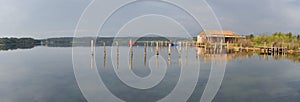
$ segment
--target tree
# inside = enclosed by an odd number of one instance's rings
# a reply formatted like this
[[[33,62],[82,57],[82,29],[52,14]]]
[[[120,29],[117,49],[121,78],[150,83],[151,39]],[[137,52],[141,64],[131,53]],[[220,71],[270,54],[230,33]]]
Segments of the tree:
[[[252,34],[248,35],[247,34],[246,39],[253,39],[254,37],[254,35]]]
[[[290,38],[292,38],[292,32],[288,32],[290,33],[287,33],[287,36]]]
[[[297,39],[300,40],[300,35],[299,36],[298,34]]]

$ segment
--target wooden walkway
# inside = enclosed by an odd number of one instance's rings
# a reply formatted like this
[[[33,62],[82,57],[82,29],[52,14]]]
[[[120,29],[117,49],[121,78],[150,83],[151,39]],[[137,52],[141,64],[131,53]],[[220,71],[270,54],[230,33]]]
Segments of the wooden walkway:
[[[282,53],[286,53],[287,52],[287,48],[285,47],[259,47],[260,49],[260,53],[263,54],[271,54]]]

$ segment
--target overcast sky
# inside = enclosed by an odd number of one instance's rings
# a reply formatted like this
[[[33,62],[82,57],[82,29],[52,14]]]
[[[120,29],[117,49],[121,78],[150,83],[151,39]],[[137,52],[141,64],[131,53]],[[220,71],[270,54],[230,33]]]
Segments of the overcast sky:
[[[53,37],[72,36],[77,23],[82,13],[91,1],[92,0],[0,0],[0,37],[25,37],[44,38]],[[300,33],[300,0],[207,0],[207,1],[214,11],[224,30],[225,29],[231,30],[237,33],[243,34],[252,33],[269,33],[278,31],[285,32],[293,31],[295,35]],[[142,23],[149,26],[146,27],[156,26],[160,23],[163,23],[160,28],[164,28],[164,25],[177,24],[164,20],[157,20],[163,17],[146,17],[142,20],[146,22],[134,21],[125,28],[137,28],[137,26],[129,26],[135,24],[144,27],[140,24]],[[159,32],[170,33],[181,33],[181,30],[170,30],[175,29],[179,26],[170,26],[169,28],[159,29]],[[188,30],[191,30],[195,36],[203,28],[197,27],[191,24]],[[110,2],[116,2],[118,1],[106,0]],[[191,20],[186,20],[189,25]],[[109,36],[108,32],[105,36]],[[129,30],[123,33],[130,32]]]

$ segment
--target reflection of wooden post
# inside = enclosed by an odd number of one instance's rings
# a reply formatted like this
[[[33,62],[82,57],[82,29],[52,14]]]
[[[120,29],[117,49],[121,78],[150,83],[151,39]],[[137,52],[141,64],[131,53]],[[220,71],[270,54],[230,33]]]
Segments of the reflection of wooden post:
[[[204,47],[204,54],[206,54],[207,50],[206,52],[207,48],[207,44],[205,42]]]
[[[183,42],[179,42],[179,60],[181,65],[181,60],[182,50],[181,52],[182,48],[182,44],[181,43]]]
[[[147,50],[147,44],[144,44],[144,66],[146,66],[146,62]]]
[[[240,47],[240,51],[244,50],[243,49],[243,44],[241,42]]]
[[[170,66],[171,62],[171,58],[169,54],[168,56],[168,63]]]
[[[131,38],[129,43],[130,45],[130,58],[129,65],[131,71],[132,69],[132,62],[133,58],[132,60],[133,55],[132,42]]]
[[[116,42],[116,61],[117,59],[116,63],[116,67],[118,70],[119,64],[119,44],[120,43]]]
[[[104,55],[104,68],[106,65],[106,45],[104,41],[103,43]]]
[[[221,49],[220,47],[220,53],[222,53],[223,47],[223,40],[221,40],[220,45]]]
[[[158,68],[158,56],[156,56],[156,68]]]
[[[94,56],[94,54],[95,50],[94,52],[95,45],[94,47],[94,42],[95,41],[91,40],[91,68],[92,70],[95,62],[93,61],[95,61]]]
[[[229,51],[230,46],[229,48],[229,42],[227,40],[226,49],[228,53]]]
[[[158,44],[160,43],[156,42],[156,55],[159,55],[159,45]]]
[[[215,42],[214,49],[214,54],[216,52],[217,46]]]
[[[188,52],[189,54],[188,47],[188,43],[186,41],[186,57],[185,61],[187,62],[185,62],[188,66]]]
[[[132,66],[133,55],[131,54],[130,54],[130,58],[129,65],[131,71],[132,69],[133,64]]]

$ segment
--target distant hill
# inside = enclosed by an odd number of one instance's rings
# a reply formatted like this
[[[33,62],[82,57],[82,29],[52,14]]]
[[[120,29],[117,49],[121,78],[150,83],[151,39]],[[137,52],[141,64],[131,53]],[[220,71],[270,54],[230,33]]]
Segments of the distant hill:
[[[176,37],[167,38],[163,37],[140,37],[142,38],[134,37],[103,37],[99,38],[85,37],[76,38],[70,37],[64,37],[60,38],[52,38],[41,40],[42,45],[46,45],[52,47],[63,47],[72,46],[73,44],[79,46],[90,46],[90,41],[92,40],[96,41],[96,46],[103,46],[104,42],[106,46],[112,46],[114,42],[118,42],[120,46],[127,46],[129,41],[132,40],[133,42],[137,42],[154,41],[170,41],[174,42],[179,41],[184,41],[191,40],[193,39],[189,39]]]
[[[4,50],[21,49],[28,48],[32,48],[35,46],[39,46],[58,47],[71,47],[75,45],[78,46],[90,46],[91,39],[92,40],[96,41],[96,46],[103,46],[105,42],[106,47],[107,46],[112,46],[114,42],[118,42],[120,46],[127,46],[129,41],[132,40],[133,42],[137,42],[137,45],[142,45],[147,41],[169,41],[173,42],[182,41],[193,40],[191,39],[176,37],[167,37],[169,38],[161,37],[100,37],[96,38],[90,37],[82,37],[78,38],[68,37],[60,37],[58,38],[36,39],[30,38],[0,38],[0,49]]]

